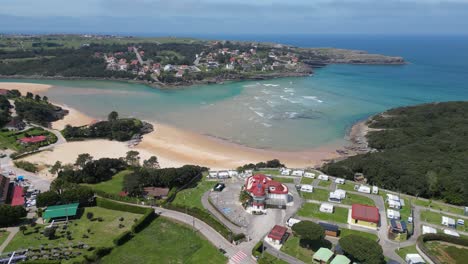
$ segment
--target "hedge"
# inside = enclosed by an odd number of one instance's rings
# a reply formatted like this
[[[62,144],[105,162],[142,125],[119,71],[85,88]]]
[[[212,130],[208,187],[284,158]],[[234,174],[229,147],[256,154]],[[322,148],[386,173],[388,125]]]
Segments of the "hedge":
[[[100,259],[101,258],[109,254],[113,249],[113,247],[99,247],[94,251],[92,255],[88,256],[86,255],[84,256],[85,262],[83,263],[94,263]]]
[[[131,230],[134,233],[138,233],[141,231],[151,223],[151,221],[155,219],[156,217],[155,211],[153,209],[149,208],[148,209],[146,213],[145,213],[143,217],[142,217],[136,222],[132,225]]]
[[[149,209],[153,211],[151,208],[148,208],[137,206],[126,204],[121,203],[107,199],[99,197],[98,198],[97,196],[96,201],[97,206],[112,210],[122,211],[127,212],[138,214],[145,214],[148,210]]]
[[[114,244],[117,246],[123,245],[125,243],[130,240],[133,236],[131,231],[125,231],[113,240]]]
[[[108,193],[100,190],[93,190],[97,196],[113,200],[120,201],[128,203],[138,204],[139,202],[138,198],[125,196],[121,196],[117,194]]]
[[[62,262],[55,260],[27,260],[23,262],[19,262],[22,264],[59,264]]]

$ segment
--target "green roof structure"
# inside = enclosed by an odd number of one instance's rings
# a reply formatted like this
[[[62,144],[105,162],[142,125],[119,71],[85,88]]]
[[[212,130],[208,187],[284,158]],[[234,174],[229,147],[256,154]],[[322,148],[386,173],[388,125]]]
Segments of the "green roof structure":
[[[320,262],[324,262],[327,263],[333,255],[334,253],[330,250],[326,248],[321,248],[313,255],[313,259]]]
[[[79,203],[74,203],[72,204],[61,205],[53,206],[49,206],[43,214],[43,219],[47,220],[47,221],[53,218],[57,218],[74,216],[77,214],[77,210],[79,205]]]
[[[351,263],[351,260],[346,257],[347,256],[341,255],[336,255],[334,259],[332,260],[330,264],[347,264]]]

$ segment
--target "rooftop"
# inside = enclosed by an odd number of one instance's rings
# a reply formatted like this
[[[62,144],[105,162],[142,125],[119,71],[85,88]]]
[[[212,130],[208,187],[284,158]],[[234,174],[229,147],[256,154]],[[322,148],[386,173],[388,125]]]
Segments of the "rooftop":
[[[275,181],[271,178],[265,175],[261,174],[257,174],[247,178],[245,186],[246,190],[251,193],[255,196],[264,196],[267,192],[275,194],[288,194],[288,187],[280,182]]]
[[[48,138],[45,136],[41,135],[39,136],[25,137],[18,140],[22,143],[36,143],[41,142],[46,140]]]
[[[74,216],[77,214],[77,210],[79,205],[79,203],[74,203],[70,204],[61,205],[53,206],[49,206],[44,213],[43,216],[44,219],[48,220],[52,218]]]
[[[347,264],[351,263],[351,260],[345,256],[343,255],[336,255],[336,257],[332,260],[330,264]]]
[[[287,228],[282,226],[276,225],[275,225],[268,235],[268,237],[274,240],[282,240],[282,239],[286,233],[287,232]]]
[[[379,217],[379,212],[377,207],[359,204],[353,204],[352,207],[352,218],[358,220],[366,221],[369,222],[378,223],[380,218]]]
[[[15,186],[13,191],[13,195],[11,203],[11,206],[20,206],[24,205],[25,200],[24,202],[23,191],[23,187],[19,186]]]
[[[326,262],[328,262],[333,255],[333,253],[331,250],[322,247],[313,255],[313,259],[316,260]]]

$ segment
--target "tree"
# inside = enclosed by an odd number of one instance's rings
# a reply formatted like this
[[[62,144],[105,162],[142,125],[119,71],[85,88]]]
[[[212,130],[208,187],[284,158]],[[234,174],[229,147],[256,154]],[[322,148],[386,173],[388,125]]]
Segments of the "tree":
[[[318,248],[324,243],[322,243],[325,237],[325,231],[322,226],[313,222],[309,221],[301,221],[301,222],[294,224],[292,228],[294,235],[300,237],[300,246],[308,248]]]
[[[60,161],[56,161],[54,165],[49,169],[49,172],[53,174],[57,174],[62,167],[62,163]]]
[[[36,103],[37,102],[41,101],[41,97],[39,95],[35,95],[34,100],[35,98]]]
[[[266,166],[269,168],[277,168],[284,167],[283,163],[282,165],[281,162],[277,159],[272,159],[274,160],[270,160],[266,162]]]
[[[115,121],[117,120],[119,115],[118,114],[116,111],[111,111],[113,112],[109,113],[108,117],[108,121]]]
[[[365,264],[376,264],[385,263],[382,247],[376,242],[368,238],[353,234],[340,238],[339,244],[347,256],[354,262]]]
[[[43,96],[42,100],[45,102],[48,102],[48,97],[47,96]]]
[[[27,92],[26,97],[28,99],[33,99],[33,94],[31,92]]]
[[[139,159],[140,161],[139,152],[137,151],[128,151],[126,154],[125,161],[126,161],[128,165],[137,167],[138,165],[139,167]]]
[[[149,159],[144,161],[143,163],[143,167],[148,168],[152,168],[156,169],[160,168],[160,166],[158,160],[156,156],[151,156]]]
[[[77,166],[81,168],[83,168],[87,163],[92,161],[93,159],[93,158],[90,154],[86,153],[82,153],[84,154],[79,154],[75,163],[75,166]]]
[[[23,206],[0,205],[0,227],[3,227],[10,226],[20,221],[20,219],[26,216],[27,212]]]
[[[56,227],[47,227],[45,228],[43,233],[45,237],[46,237],[50,240],[54,238],[55,238]]]
[[[22,225],[19,227],[19,231],[21,231],[23,235],[24,235],[24,234],[27,229],[28,228],[24,225]]]
[[[53,191],[45,191],[47,192],[43,192],[37,195],[36,203],[37,207],[43,207],[52,205],[56,205],[60,200],[60,198],[59,194]]]

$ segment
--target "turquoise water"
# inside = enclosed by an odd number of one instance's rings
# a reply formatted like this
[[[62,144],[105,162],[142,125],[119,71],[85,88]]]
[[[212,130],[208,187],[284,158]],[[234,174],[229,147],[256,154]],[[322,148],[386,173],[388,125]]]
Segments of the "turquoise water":
[[[236,82],[219,85],[208,85],[170,91],[154,89],[143,85],[101,81],[27,81],[52,84],[57,87],[48,91],[47,95],[53,100],[66,104],[92,116],[103,118],[112,110],[117,110],[121,115],[138,117],[143,119],[163,122],[204,134],[208,134],[252,147],[285,150],[301,150],[324,145],[342,142],[347,129],[355,122],[371,115],[393,107],[435,101],[468,100],[468,37],[364,37],[357,38],[342,36],[320,38],[301,36],[280,37],[272,36],[278,42],[288,42],[295,45],[306,46],[333,46],[360,49],[392,55],[404,56],[410,63],[406,65],[394,66],[332,65],[319,70],[312,77],[278,79],[259,82]],[[257,40],[275,40],[266,37]]]

